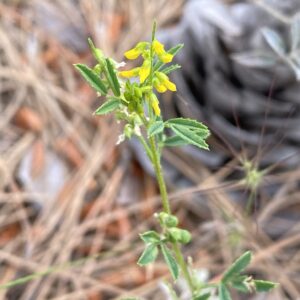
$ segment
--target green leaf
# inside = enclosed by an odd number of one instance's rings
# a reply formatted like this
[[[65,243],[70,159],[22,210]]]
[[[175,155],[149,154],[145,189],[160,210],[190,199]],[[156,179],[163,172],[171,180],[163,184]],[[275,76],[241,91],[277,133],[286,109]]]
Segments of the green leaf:
[[[193,297],[193,300],[208,300],[210,298],[211,294],[210,293],[207,293]]]
[[[227,282],[231,280],[234,276],[239,275],[249,264],[251,260],[252,256],[251,252],[249,251],[247,251],[234,262],[223,275],[222,280],[223,282]]]
[[[141,239],[146,243],[158,243],[160,241],[160,237],[158,233],[154,231],[147,231],[147,232],[140,234]]]
[[[250,291],[246,283],[241,279],[242,280],[235,280],[231,282],[230,283],[233,288],[243,293],[249,293]]]
[[[178,277],[179,273],[179,269],[176,261],[172,255],[171,251],[163,244],[161,244],[161,247],[162,253],[164,257],[166,264],[167,264],[173,278],[175,281]]]
[[[182,67],[178,64],[174,64],[176,65],[172,65],[161,70],[161,72],[166,73],[164,74],[168,74],[176,70],[181,68]]]
[[[230,295],[229,291],[226,286],[222,283],[220,283],[218,291],[219,291],[219,299],[222,300],[232,300],[231,296]]]
[[[263,28],[262,31],[263,35],[265,39],[269,45],[273,50],[276,53],[281,57],[285,57],[286,51],[285,45],[283,40],[277,32],[268,28]]]
[[[277,286],[278,284],[273,282],[261,280],[255,280],[253,281],[255,285],[255,287],[257,292],[267,292],[271,290]]]
[[[209,135],[209,131],[207,127],[203,124],[195,120],[182,118],[176,118],[166,121],[165,124],[166,126],[172,129],[175,134],[188,143],[207,150],[209,149],[207,144],[205,140]]]
[[[120,100],[119,99],[114,97],[110,97],[109,100],[108,100],[101,105],[94,113],[94,114],[99,115],[101,115],[109,113],[113,111],[118,108],[120,104]]]
[[[156,244],[151,244],[147,245],[144,251],[138,261],[137,264],[141,266],[144,266],[155,261],[157,257],[158,253],[158,248]]]
[[[107,89],[102,81],[96,73],[91,69],[85,65],[83,64],[74,64],[75,68],[80,72],[83,77],[89,84],[89,85],[102,95],[106,95],[107,93]]]
[[[89,39],[88,37],[88,42],[91,50],[96,60],[101,64],[103,63],[104,59],[104,55],[102,51],[98,48],[95,47],[93,42],[90,37]]]
[[[120,85],[113,66],[109,58],[107,58],[105,59],[108,72],[109,82],[113,92],[115,96],[120,96]]]
[[[163,132],[164,128],[164,122],[162,121],[156,121],[150,125],[147,131],[149,137],[156,135],[162,132]]]
[[[164,146],[175,147],[179,146],[183,146],[189,144],[187,141],[183,140],[180,136],[174,135],[175,136],[168,137],[164,142]]]

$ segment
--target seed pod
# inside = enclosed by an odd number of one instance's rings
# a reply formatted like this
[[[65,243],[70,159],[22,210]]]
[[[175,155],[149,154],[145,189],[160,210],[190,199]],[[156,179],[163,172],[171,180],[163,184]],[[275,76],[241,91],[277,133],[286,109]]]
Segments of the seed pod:
[[[180,243],[185,244],[189,243],[191,239],[191,235],[187,230],[176,228],[169,228],[168,231],[170,240],[173,242],[175,242],[175,241]]]

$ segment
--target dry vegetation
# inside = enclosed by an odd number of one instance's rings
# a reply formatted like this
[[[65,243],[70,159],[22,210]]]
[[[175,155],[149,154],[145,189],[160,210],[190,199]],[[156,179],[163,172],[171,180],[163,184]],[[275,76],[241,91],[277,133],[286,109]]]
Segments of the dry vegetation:
[[[156,284],[169,275],[165,265],[158,263],[146,269],[138,267],[136,261],[143,248],[137,234],[154,225],[152,215],[159,205],[155,180],[140,161],[136,146],[124,144],[116,149],[115,145],[119,131],[109,118],[96,118],[90,114],[99,102],[93,91],[82,81],[74,70],[72,63],[92,61],[86,42],[87,36],[91,36],[104,51],[118,60],[122,60],[122,53],[148,33],[154,16],[160,25],[171,25],[178,19],[183,1],[168,0],[146,1],[135,0],[87,1],[44,1],[1,1],[0,8],[0,154],[0,261],[0,285],[38,271],[58,266],[51,274],[12,288],[0,290],[0,299],[115,299],[120,296],[129,295],[144,297],[148,299],[163,299],[162,290]],[[212,281],[245,249],[253,249],[255,256],[249,272],[280,283],[280,287],[269,295],[254,296],[250,299],[300,299],[300,230],[299,223],[300,207],[299,186],[300,172],[298,168],[285,169],[281,172],[276,169],[269,173],[255,192],[256,207],[250,215],[245,214],[245,204],[238,199],[245,199],[247,188],[233,170],[240,166],[237,153],[232,153],[232,159],[219,170],[211,170],[183,151],[166,151],[164,156],[173,169],[190,183],[181,187],[169,181],[173,210],[177,211],[183,225],[193,231],[193,241],[186,249],[198,268],[208,271]],[[76,265],[72,262],[89,257]]]

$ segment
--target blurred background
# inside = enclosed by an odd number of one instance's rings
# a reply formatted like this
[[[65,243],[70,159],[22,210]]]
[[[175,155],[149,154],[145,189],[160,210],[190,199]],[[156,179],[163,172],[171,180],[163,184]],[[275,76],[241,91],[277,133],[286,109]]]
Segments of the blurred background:
[[[153,19],[158,23],[158,39],[169,48],[181,42],[186,45],[175,60],[183,67],[171,75],[179,91],[175,94],[166,94],[161,100],[165,118],[177,116],[192,117],[207,124],[213,133],[210,138],[211,152],[205,152],[192,147],[165,150],[163,158],[173,211],[180,217],[180,225],[192,231],[193,240],[185,249],[203,281],[215,280],[234,259],[247,249],[252,250],[255,256],[248,271],[255,276],[281,283],[273,293],[246,296],[234,294],[234,299],[300,300],[300,193],[299,189],[300,99],[300,85],[295,76],[300,59],[293,65],[276,55],[282,50],[272,46],[262,34],[263,27],[277,32],[289,51],[292,25],[300,9],[300,0],[233,1],[217,0],[78,0],[48,1],[2,0],[0,4],[0,274],[0,285],[36,272],[49,272],[17,286],[0,290],[0,299],[72,299],[107,300],[130,296],[142,299],[170,299],[162,282],[170,279],[165,265],[160,261],[146,268],[137,267],[136,262],[143,248],[137,233],[156,227],[153,213],[160,209],[157,186],[147,159],[135,141],[115,145],[121,130],[111,117],[96,117],[91,114],[102,103],[74,69],[73,63],[95,64],[87,45],[88,36],[109,56],[120,62],[124,60],[123,53],[141,40],[149,39]],[[184,293],[184,283],[179,281],[177,288]]]

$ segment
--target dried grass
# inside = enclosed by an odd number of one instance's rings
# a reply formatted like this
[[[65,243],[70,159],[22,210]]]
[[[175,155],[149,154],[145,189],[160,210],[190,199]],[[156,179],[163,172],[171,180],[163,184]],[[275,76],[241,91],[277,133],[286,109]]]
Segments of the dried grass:
[[[135,262],[143,247],[138,238],[138,232],[153,226],[152,214],[159,206],[155,182],[151,176],[145,173],[126,144],[116,149],[115,144],[119,130],[109,117],[100,119],[93,117],[91,113],[98,101],[92,91],[81,81],[72,67],[72,63],[92,60],[85,45],[87,36],[92,36],[97,44],[109,55],[121,60],[123,51],[148,34],[154,16],[160,25],[170,25],[179,17],[183,1],[168,0],[146,1],[134,0],[86,1],[58,1],[7,1],[0,4],[0,112],[0,153],[0,246],[0,285],[30,273],[43,271],[54,266],[65,266],[46,276],[7,290],[0,290],[0,299],[114,299],[128,294],[153,299],[162,299],[156,284],[168,274],[165,266],[160,264],[144,269],[137,267]],[[227,178],[238,164],[235,159],[216,172],[207,169],[198,161],[192,161],[186,153],[165,152],[165,159],[193,183],[192,187],[178,189],[169,182],[173,207],[181,217],[181,223],[193,231],[194,242],[185,250],[193,257],[196,266],[210,271],[212,278],[222,272],[227,264],[245,248],[254,250],[256,255],[250,271],[281,283],[281,287],[266,299],[285,299],[285,292],[292,299],[300,299],[300,258],[299,254],[300,230],[298,223],[282,224],[283,220],[275,217],[282,211],[294,211],[299,220],[299,196],[298,185],[300,174],[297,170],[267,177],[264,184],[269,186],[275,182],[280,186],[274,195],[260,194],[261,203],[253,216],[246,216],[241,205],[233,197],[232,190],[245,190],[239,181],[228,182]],[[273,227],[289,229],[274,237],[267,226],[272,221]],[[72,265],[72,262],[84,257],[92,257],[78,265]],[[57,22],[60,27],[55,31],[47,22]],[[55,182],[57,190],[49,190],[50,179]],[[58,164],[62,169],[53,171],[53,165]]]

